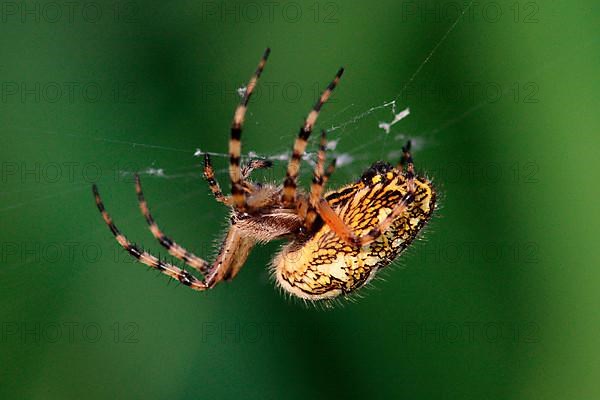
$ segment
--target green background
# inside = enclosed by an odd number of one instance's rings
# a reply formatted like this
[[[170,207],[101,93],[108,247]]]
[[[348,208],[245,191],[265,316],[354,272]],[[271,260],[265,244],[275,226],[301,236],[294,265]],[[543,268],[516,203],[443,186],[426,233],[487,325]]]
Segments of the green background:
[[[1,398],[69,399],[74,398],[317,398],[588,399],[597,397],[600,372],[598,218],[599,11],[597,1],[474,2],[462,19],[456,19],[457,2],[227,2],[70,2],[3,2],[0,29],[1,132],[0,245]],[[266,45],[273,49],[257,97],[252,101],[243,138],[244,154],[280,155],[289,150],[298,128],[317,95],[341,64],[348,71],[318,122],[338,144],[333,152],[352,162],[339,168],[331,182],[333,187],[356,179],[371,162],[397,155],[404,138],[414,138],[416,169],[435,180],[441,207],[422,238],[358,298],[330,309],[308,306],[280,294],[270,279],[267,267],[280,242],[256,248],[238,278],[202,295],[182,287],[129,260],[118,247],[96,211],[89,187],[96,181],[117,224],[133,240],[152,251],[165,253],[149,234],[137,207],[130,173],[163,169],[164,177],[142,174],[149,204],[164,231],[203,257],[210,258],[227,222],[227,210],[209,197],[195,149],[226,154],[229,123],[237,100],[235,90],[248,79]],[[376,125],[393,118],[391,105],[372,109],[396,98],[396,112],[410,106],[411,114],[386,134]],[[282,179],[285,163],[277,161],[274,170],[255,174],[256,179]],[[227,188],[226,157],[215,156],[218,177]],[[303,185],[308,185],[309,164],[304,163]]]

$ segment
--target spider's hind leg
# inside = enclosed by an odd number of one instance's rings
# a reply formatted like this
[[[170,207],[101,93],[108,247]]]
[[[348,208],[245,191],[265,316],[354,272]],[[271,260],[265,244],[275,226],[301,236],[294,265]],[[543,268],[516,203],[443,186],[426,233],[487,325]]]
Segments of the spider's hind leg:
[[[118,243],[133,257],[142,263],[151,267],[195,290],[199,291],[203,291],[209,288],[205,283],[188,272],[158,258],[147,252],[142,250],[128,240],[119,230],[106,210],[99,193],[96,185],[93,185],[93,192],[96,204],[105,222],[115,237]]]
[[[170,255],[177,258],[196,270],[204,274],[209,270],[210,264],[206,261],[185,249],[164,234],[157,225],[150,211],[144,196],[139,175],[135,174],[136,189],[140,210],[145,218],[146,221],[152,234],[164,248],[166,248]]]
[[[206,277],[206,284],[210,287],[223,280],[231,280],[236,276],[243,266],[251,250],[255,244],[254,240],[242,234],[236,226],[232,225],[223,241],[218,255]]]

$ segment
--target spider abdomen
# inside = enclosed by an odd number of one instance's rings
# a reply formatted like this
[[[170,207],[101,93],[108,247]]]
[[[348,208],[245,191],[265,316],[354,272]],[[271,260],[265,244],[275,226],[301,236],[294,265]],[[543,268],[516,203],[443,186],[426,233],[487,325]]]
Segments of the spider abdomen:
[[[345,242],[325,224],[311,237],[303,243],[293,243],[285,247],[275,258],[273,264],[277,281],[282,288],[292,294],[308,300],[330,299],[342,295],[348,294],[363,286],[373,278],[378,270],[392,263],[407,246],[411,243],[428,221],[435,207],[435,192],[432,185],[427,179],[418,177],[415,180],[415,200],[393,222],[390,227],[378,239],[367,245],[360,247],[352,246]],[[368,232],[384,220],[407,193],[406,179],[400,171],[390,168],[379,169],[373,174],[365,173],[359,182],[329,193],[325,197],[342,219],[358,236]]]

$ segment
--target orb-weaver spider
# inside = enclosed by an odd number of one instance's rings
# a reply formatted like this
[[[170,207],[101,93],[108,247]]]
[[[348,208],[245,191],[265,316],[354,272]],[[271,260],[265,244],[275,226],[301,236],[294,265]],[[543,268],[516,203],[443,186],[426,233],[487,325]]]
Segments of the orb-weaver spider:
[[[96,203],[105,221],[121,246],[141,262],[198,291],[210,289],[223,280],[231,280],[237,275],[255,244],[285,238],[291,241],[273,258],[272,271],[280,287],[290,294],[309,300],[323,300],[349,294],[369,281],[379,269],[389,265],[412,241],[429,220],[435,208],[436,195],[433,186],[426,178],[415,176],[409,141],[404,147],[402,159],[396,167],[381,161],[374,164],[364,172],[359,180],[337,190],[323,194],[324,187],[335,167],[335,160],[325,169],[326,134],[323,130],[310,193],[296,189],[301,159],[320,111],[338,83],[343,72],[341,68],[308,115],[295,141],[283,185],[252,182],[248,178],[253,169],[270,167],[268,160],[253,160],[241,167],[241,132],[248,103],[271,50],[267,49],[248,84],[244,95],[234,114],[229,141],[231,196],[224,196],[215,178],[209,155],[205,154],[204,175],[216,200],[231,208],[230,226],[217,258],[212,264],[186,250],[163,234],[151,215],[143,194],[139,176],[136,176],[136,187],[140,208],[154,236],[171,254],[203,275],[201,279],[140,249],[129,241],[118,229],[105,209],[96,185],[92,187]]]

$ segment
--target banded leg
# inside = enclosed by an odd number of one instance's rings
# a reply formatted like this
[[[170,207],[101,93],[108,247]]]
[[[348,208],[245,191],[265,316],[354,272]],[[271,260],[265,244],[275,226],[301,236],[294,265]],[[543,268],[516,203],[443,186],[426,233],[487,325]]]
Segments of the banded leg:
[[[336,235],[350,245],[354,247],[360,246],[360,242],[358,238],[352,230],[330,206],[326,199],[322,198],[319,202],[317,210],[323,220]]]
[[[308,115],[303,126],[302,126],[294,144],[292,155],[289,161],[282,195],[282,201],[285,206],[290,206],[296,201],[296,195],[297,179],[299,171],[301,158],[305,151],[308,139],[311,133],[320,111],[323,105],[329,98],[332,92],[337,85],[343,73],[343,68],[340,68],[335,77],[321,95],[311,111]]]
[[[243,185],[243,177],[240,164],[241,154],[241,138],[242,128],[249,100],[256,86],[258,80],[263,70],[270,52],[268,47],[264,53],[254,74],[251,78],[246,88],[244,96],[235,111],[231,127],[231,135],[229,143],[229,148],[230,164],[229,168],[231,184],[231,190],[233,203],[237,210],[242,210],[246,208],[246,197]]]
[[[317,162],[315,166],[311,188],[310,200],[310,204],[305,220],[305,226],[309,231],[318,215],[316,208],[321,197],[325,185],[324,180],[324,165],[326,157],[326,131],[322,130],[319,150],[317,156]]]
[[[138,174],[135,175],[136,191],[140,209],[148,224],[152,234],[159,242],[163,247],[167,249],[170,255],[184,262],[188,265],[204,275],[207,273],[210,268],[210,264],[206,261],[183,248],[168,237],[162,232],[154,220],[150,212],[142,190],[141,182]]]
[[[192,275],[188,272],[177,267],[167,262],[161,260],[147,252],[140,249],[129,241],[118,229],[105,209],[96,185],[93,185],[93,192],[96,204],[105,222],[115,237],[118,243],[132,256],[137,259],[142,263],[151,267],[195,290],[203,291],[209,287],[202,281]]]
[[[214,170],[211,163],[210,156],[207,152],[204,155],[204,168],[203,173],[206,180],[212,193],[217,201],[222,203],[226,205],[231,205],[232,201],[230,197],[224,196],[222,192],[219,183],[215,180]]]

